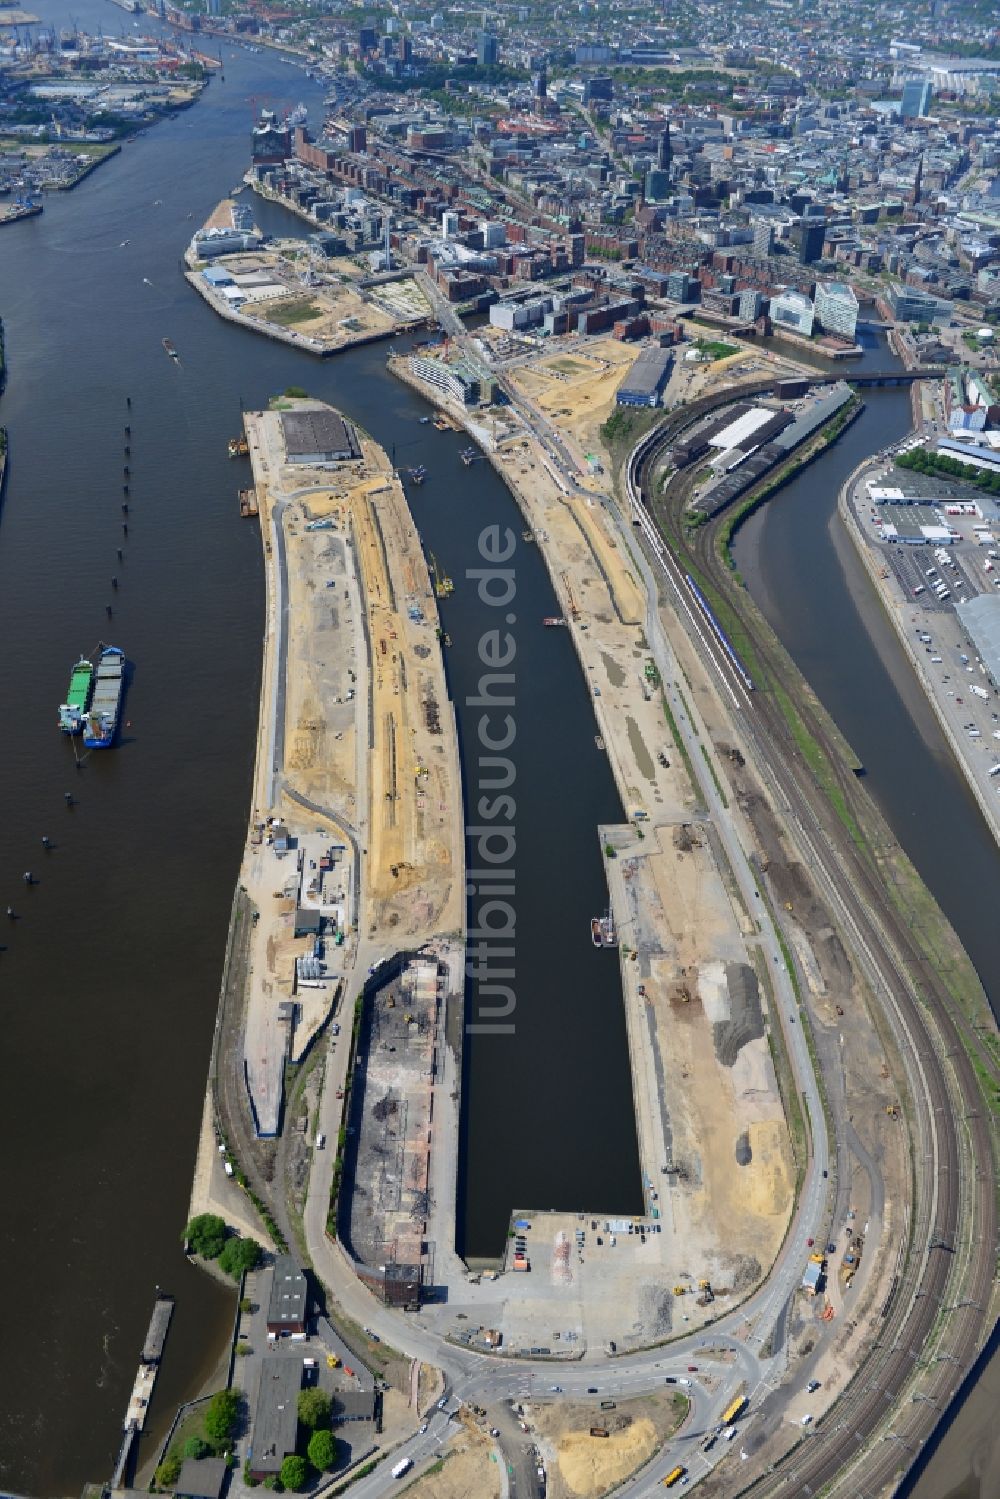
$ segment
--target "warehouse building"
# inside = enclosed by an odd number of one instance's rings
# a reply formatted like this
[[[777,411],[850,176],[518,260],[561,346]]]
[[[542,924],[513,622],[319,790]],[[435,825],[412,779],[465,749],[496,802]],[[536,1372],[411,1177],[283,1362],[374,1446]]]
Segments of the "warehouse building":
[[[714,417],[693,432],[678,439],[672,446],[672,459],[676,466],[681,467],[699,457],[707,451],[714,437],[751,409],[748,403],[737,403],[722,415]]]
[[[852,398],[852,392],[847,382],[839,381],[810,402],[800,414],[776,439],[777,445],[786,451],[790,451],[832,419]]]
[[[295,1359],[271,1355],[262,1360],[259,1388],[252,1424],[252,1445],[247,1464],[249,1477],[261,1482],[278,1476],[285,1457],[295,1452],[298,1432],[297,1401],[302,1382],[302,1363]]]
[[[352,427],[337,414],[327,409],[306,409],[282,414],[281,419],[286,451],[286,458],[289,463],[323,467],[342,461],[359,458],[360,450]]]
[[[273,1269],[266,1324],[268,1335],[272,1337],[306,1333],[306,1323],[308,1288],[305,1274],[290,1255],[280,1254],[275,1257]]]
[[[709,446],[722,450],[745,448],[750,438],[770,421],[774,415],[773,410],[760,406],[754,406],[742,414],[709,439]]]
[[[617,406],[646,407],[654,408],[660,404],[662,393],[669,379],[672,366],[672,357],[669,351],[658,348],[643,349],[619,385],[616,395]]]
[[[985,472],[1000,474],[1000,451],[980,446],[971,442],[963,442],[945,438],[938,440],[936,450],[939,455],[953,458]]]
[[[961,623],[973,645],[993,686],[1000,687],[1000,596],[984,594],[956,605],[956,612]]]

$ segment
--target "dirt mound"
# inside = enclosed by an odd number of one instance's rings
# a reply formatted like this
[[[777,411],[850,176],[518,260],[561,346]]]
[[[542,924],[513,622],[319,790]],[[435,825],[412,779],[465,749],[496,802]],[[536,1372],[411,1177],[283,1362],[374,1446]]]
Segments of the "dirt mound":
[[[641,1418],[623,1430],[613,1431],[607,1438],[590,1436],[588,1432],[570,1432],[559,1442],[558,1453],[559,1472],[570,1492],[588,1499],[595,1499],[620,1483],[655,1452],[658,1442],[655,1426],[649,1418]]]

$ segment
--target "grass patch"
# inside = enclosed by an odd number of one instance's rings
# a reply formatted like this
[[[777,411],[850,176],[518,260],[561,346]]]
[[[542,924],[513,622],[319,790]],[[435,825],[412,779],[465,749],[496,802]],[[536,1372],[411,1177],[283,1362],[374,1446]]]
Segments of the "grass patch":
[[[728,800],[717,772],[706,747],[702,744],[700,748],[720,799],[727,810],[729,806]]]
[[[267,312],[267,321],[283,326],[290,326],[311,321],[321,316],[321,309],[309,298],[300,298],[271,305]]]
[[[723,359],[740,352],[739,347],[721,340],[697,339],[695,343],[695,347],[699,353],[703,354],[714,360]]]
[[[660,409],[616,407],[600,429],[601,439],[609,456],[611,466],[614,473],[618,470],[640,438],[651,428],[663,420],[663,413]]]
[[[662,692],[661,698],[664,715],[676,750],[681,756],[687,772],[691,786],[693,796],[697,799],[699,792],[699,786],[695,774],[693,765],[667,701],[665,692]]]
[[[796,1088],[789,1054],[777,1009],[777,1002],[764,954],[759,947],[754,949],[753,955],[759,983],[765,994],[772,1022],[767,1029],[768,1045],[782,1101],[796,1169],[795,1195],[800,1190],[808,1157],[808,1136],[802,1102]]]

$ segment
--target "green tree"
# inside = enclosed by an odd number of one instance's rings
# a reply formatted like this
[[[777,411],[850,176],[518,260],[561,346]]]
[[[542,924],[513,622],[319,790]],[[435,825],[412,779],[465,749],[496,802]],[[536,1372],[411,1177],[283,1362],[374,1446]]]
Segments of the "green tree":
[[[158,1488],[170,1489],[179,1477],[182,1461],[180,1454],[171,1453],[157,1468],[153,1478]]]
[[[254,1269],[260,1263],[262,1256],[261,1248],[255,1240],[234,1237],[227,1240],[218,1258],[219,1267],[238,1281],[242,1273]]]
[[[183,1447],[183,1454],[184,1458],[202,1459],[212,1454],[212,1448],[203,1438],[195,1434],[188,1438]]]
[[[319,1388],[311,1388],[300,1391],[298,1398],[298,1416],[301,1423],[312,1430],[329,1427],[331,1420],[331,1400],[329,1395]]]
[[[192,1251],[208,1259],[218,1258],[226,1242],[227,1236],[226,1224],[221,1217],[211,1214],[203,1214],[195,1217],[187,1226],[185,1237]]]
[[[301,1491],[306,1485],[308,1477],[308,1466],[304,1458],[296,1454],[290,1454],[283,1460],[280,1471],[280,1481],[284,1487],[293,1491]]]
[[[307,1453],[310,1463],[321,1472],[328,1472],[334,1469],[337,1463],[337,1443],[331,1431],[324,1429],[314,1431],[308,1442]]]
[[[237,1392],[230,1390],[223,1390],[213,1396],[208,1406],[204,1419],[204,1431],[209,1440],[215,1443],[224,1442],[233,1435],[240,1412],[240,1397]]]

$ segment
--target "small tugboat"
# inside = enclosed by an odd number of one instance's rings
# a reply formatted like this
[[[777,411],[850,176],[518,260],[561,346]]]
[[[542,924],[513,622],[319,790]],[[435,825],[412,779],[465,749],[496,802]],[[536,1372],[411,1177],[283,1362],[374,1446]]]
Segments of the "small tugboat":
[[[595,745],[598,750],[604,751],[606,747],[602,736],[596,734],[595,739]]]
[[[249,445],[245,436],[228,439],[228,456],[232,459],[243,456],[247,456],[249,452]]]
[[[529,529],[522,530],[522,540],[526,543],[533,543],[535,539],[533,532]]]
[[[599,948],[604,945],[603,940],[602,923],[600,918],[596,917],[591,919],[591,934],[593,946]]]
[[[407,472],[410,480],[415,485],[420,485],[425,482],[427,475],[427,470],[425,466],[421,465],[408,468]]]
[[[469,466],[479,457],[476,447],[469,446],[462,450],[459,455],[464,465]]]

